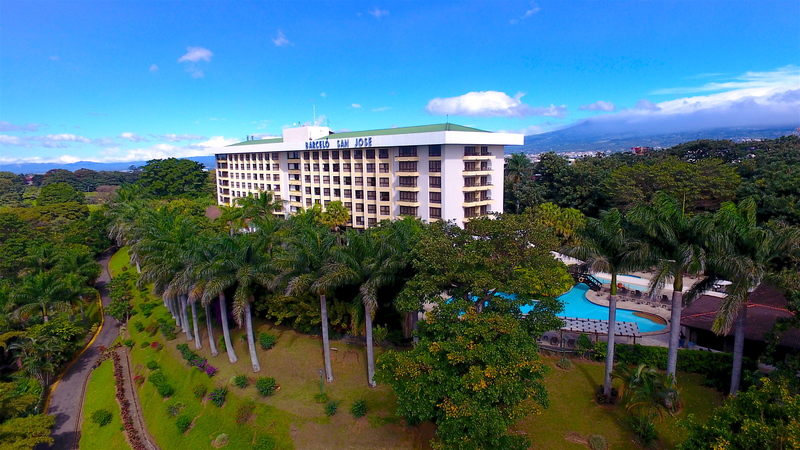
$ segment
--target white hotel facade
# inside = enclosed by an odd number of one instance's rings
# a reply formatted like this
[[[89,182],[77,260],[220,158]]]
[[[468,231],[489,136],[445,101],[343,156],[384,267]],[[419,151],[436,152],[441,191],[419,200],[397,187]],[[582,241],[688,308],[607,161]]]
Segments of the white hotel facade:
[[[304,127],[285,129],[281,138],[245,141],[222,148],[216,155],[217,195],[219,205],[234,205],[237,198],[271,190],[292,212],[318,204],[326,205],[332,201],[341,201],[351,213],[350,227],[365,228],[387,219],[391,220],[404,215],[412,215],[427,221],[454,220],[461,225],[471,218],[503,210],[504,151],[506,145],[522,145],[523,134],[494,133],[452,124],[433,125],[354,132],[334,133],[327,127]]]

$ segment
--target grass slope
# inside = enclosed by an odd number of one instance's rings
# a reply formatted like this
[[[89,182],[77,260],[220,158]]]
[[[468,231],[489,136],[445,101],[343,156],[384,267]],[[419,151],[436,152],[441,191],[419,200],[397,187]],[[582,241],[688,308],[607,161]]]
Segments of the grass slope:
[[[113,365],[111,361],[107,360],[94,370],[89,381],[84,402],[83,421],[79,449],[84,450],[101,450],[114,449],[118,450],[130,448],[125,439],[120,417],[120,409],[115,399],[115,392],[113,370]],[[102,427],[91,421],[91,414],[100,409],[111,411],[113,417],[110,423]]]

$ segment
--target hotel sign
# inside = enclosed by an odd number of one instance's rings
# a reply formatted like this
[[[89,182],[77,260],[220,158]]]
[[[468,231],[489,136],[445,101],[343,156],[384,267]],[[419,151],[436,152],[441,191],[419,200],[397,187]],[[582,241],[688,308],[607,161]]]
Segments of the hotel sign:
[[[341,149],[342,148],[353,148],[372,147],[372,137],[359,137],[361,138],[349,139],[335,139],[335,148]],[[312,141],[305,143],[305,149],[325,149],[330,148],[331,144],[329,139]]]

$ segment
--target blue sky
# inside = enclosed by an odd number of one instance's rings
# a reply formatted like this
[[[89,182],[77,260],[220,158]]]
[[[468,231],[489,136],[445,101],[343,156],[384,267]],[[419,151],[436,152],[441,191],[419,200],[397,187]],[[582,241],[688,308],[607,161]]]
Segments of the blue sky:
[[[675,129],[733,125],[800,125],[800,1],[628,1],[350,2],[94,1],[1,1],[0,6],[0,163],[46,161],[122,161],[209,154],[217,147],[242,140],[246,135],[280,135],[282,128],[315,120],[336,130],[360,130],[450,122],[491,130],[536,134],[588,120],[610,129],[642,128]]]

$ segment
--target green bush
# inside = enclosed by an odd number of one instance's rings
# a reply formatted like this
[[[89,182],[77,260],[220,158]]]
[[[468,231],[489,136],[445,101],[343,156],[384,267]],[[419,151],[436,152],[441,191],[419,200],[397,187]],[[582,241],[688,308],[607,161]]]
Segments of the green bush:
[[[243,375],[238,375],[233,378],[233,384],[238,387],[243,389],[249,386],[249,380],[247,376]]]
[[[161,372],[155,372],[148,377],[148,381],[150,381],[156,387],[162,384],[167,384],[167,379],[165,375]]]
[[[587,356],[593,351],[594,345],[591,340],[586,333],[581,333],[577,339],[576,346],[578,350],[582,356]]]
[[[276,388],[277,386],[274,378],[270,377],[262,377],[257,380],[255,386],[258,392],[262,396],[271,396]]]
[[[229,436],[225,433],[221,433],[212,441],[212,445],[216,448],[219,448],[224,446],[228,444],[229,440]]]
[[[629,417],[628,422],[636,435],[639,442],[643,447],[650,447],[658,437],[658,433],[653,422],[652,422],[651,418],[645,415],[636,414]]]
[[[185,433],[190,427],[192,422],[192,418],[186,415],[181,415],[183,416],[178,417],[176,421],[176,426],[181,433]]]
[[[207,392],[207,388],[206,386],[202,384],[197,384],[193,389],[193,393],[196,398],[200,399],[204,398]]]
[[[322,404],[328,402],[329,398],[326,393],[319,393],[314,396],[316,403],[318,403]]]
[[[238,407],[235,420],[237,424],[244,424],[250,421],[251,418],[255,409],[255,403],[251,400],[243,404]]]
[[[558,367],[564,370],[571,370],[573,366],[572,362],[568,359],[566,358],[562,358],[556,363],[557,367]]]
[[[132,321],[133,328],[136,329],[137,332],[142,332],[144,329],[144,325],[139,321],[134,321],[133,323]]]
[[[160,395],[164,398],[171,397],[174,393],[174,388],[169,384],[164,383],[157,386],[157,390],[159,394]]]
[[[264,333],[260,333],[258,337],[259,343],[262,349],[265,350],[273,348],[277,340],[277,336],[272,334]]]
[[[150,346],[151,344],[151,342],[145,341],[140,344],[140,348],[146,348]]]
[[[368,409],[366,403],[366,401],[362,399],[363,400],[358,400],[354,402],[352,406],[350,411],[354,418],[358,418],[362,417],[367,413]]]
[[[91,416],[92,422],[96,423],[101,427],[106,425],[110,423],[113,417],[111,412],[104,409],[100,409],[93,412]]]
[[[133,340],[131,339],[127,339],[122,341],[122,344],[130,349],[132,349],[135,344]]]
[[[253,450],[274,450],[276,446],[275,440],[272,436],[268,435],[263,435],[258,437],[254,446],[253,445]]]
[[[337,402],[333,400],[329,400],[325,406],[325,412],[327,416],[330,416],[335,415],[338,409],[338,402]]]
[[[606,438],[602,435],[591,435],[588,440],[588,445],[591,450],[607,450],[608,446]]]
[[[215,388],[209,396],[209,400],[213,403],[218,407],[222,407],[224,405],[226,397],[228,392],[226,388]]]
[[[152,360],[150,360],[146,363],[146,367],[151,371],[158,370],[160,366],[159,365],[156,361]]]
[[[218,340],[218,347],[220,352],[226,352],[227,350],[226,343],[225,345],[225,340],[224,336],[220,336],[220,337]]]
[[[149,317],[151,314],[153,310],[157,305],[156,303],[143,303],[139,305],[139,308],[144,316],[145,317]]]

